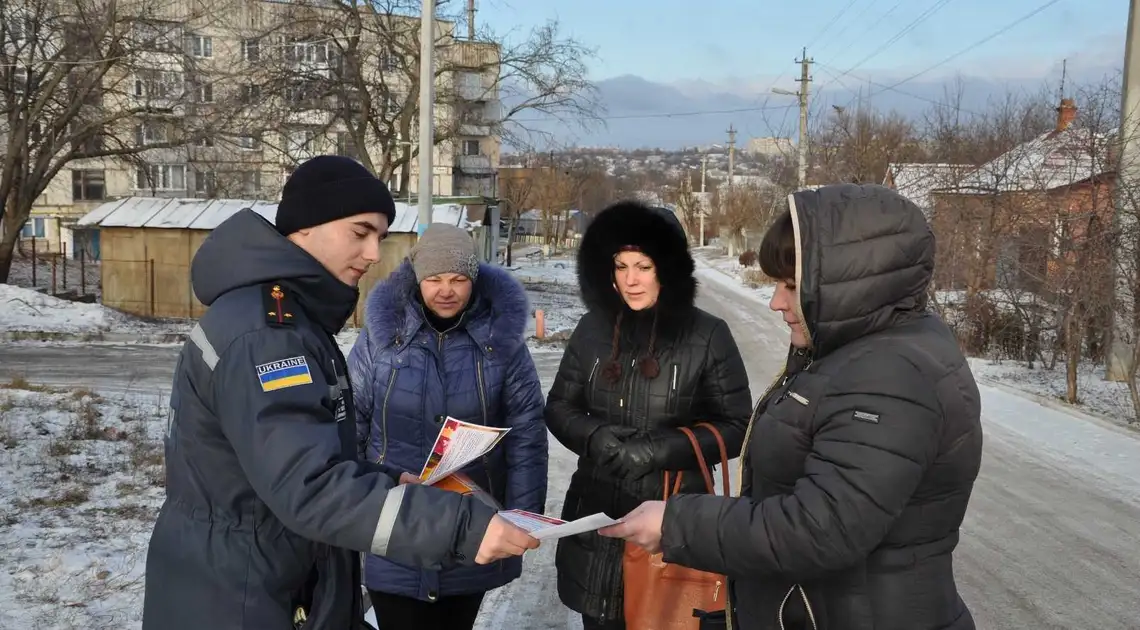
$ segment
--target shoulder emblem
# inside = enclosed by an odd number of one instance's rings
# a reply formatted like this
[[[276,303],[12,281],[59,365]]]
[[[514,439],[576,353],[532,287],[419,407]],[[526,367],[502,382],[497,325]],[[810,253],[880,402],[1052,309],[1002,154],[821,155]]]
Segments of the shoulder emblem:
[[[263,294],[263,303],[268,323],[275,326],[292,325],[293,321],[293,302],[280,285],[271,283],[264,285]]]
[[[313,383],[311,372],[304,356],[298,356],[257,365],[255,369],[263,392],[273,391],[285,388]]]

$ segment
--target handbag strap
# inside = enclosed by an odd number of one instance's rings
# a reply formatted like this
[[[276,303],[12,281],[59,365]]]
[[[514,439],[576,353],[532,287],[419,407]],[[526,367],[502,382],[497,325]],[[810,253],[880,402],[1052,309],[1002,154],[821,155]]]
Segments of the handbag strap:
[[[725,496],[731,496],[730,481],[728,466],[728,458],[726,444],[720,432],[713,424],[706,422],[700,422],[696,426],[702,426],[710,430],[713,434],[717,442],[720,454],[720,467]]]
[[[707,490],[709,494],[715,494],[715,486],[708,470],[708,466],[695,434],[687,427],[678,427],[688,438],[694,449],[702,475],[705,481]]]

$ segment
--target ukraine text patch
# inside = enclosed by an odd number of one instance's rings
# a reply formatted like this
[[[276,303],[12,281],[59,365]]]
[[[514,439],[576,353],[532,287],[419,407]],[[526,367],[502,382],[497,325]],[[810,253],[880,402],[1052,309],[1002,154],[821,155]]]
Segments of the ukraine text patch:
[[[304,356],[294,357],[262,364],[255,367],[263,391],[267,392],[299,385],[309,384],[313,383],[310,371]]]

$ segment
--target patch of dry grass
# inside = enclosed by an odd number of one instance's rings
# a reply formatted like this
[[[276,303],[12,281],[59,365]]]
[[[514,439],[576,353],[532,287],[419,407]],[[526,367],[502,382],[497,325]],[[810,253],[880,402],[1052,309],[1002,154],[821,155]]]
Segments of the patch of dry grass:
[[[775,281],[758,269],[746,269],[741,272],[741,278],[744,284],[753,289],[773,285]]]

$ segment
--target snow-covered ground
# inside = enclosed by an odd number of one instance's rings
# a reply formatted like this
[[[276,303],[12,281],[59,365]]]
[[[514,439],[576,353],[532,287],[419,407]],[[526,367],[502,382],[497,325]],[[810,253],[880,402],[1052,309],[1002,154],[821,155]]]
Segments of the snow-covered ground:
[[[533,335],[535,330],[533,311],[541,309],[544,314],[545,325],[547,336],[562,333],[568,336],[586,310],[580,299],[577,278],[576,262],[572,254],[550,257],[541,256],[538,249],[533,247],[517,249],[510,272],[522,282],[527,289],[533,316],[528,333]]]
[[[1067,390],[1065,365],[1059,365],[1051,370],[1038,366],[1031,369],[1021,362],[1007,361],[1002,362],[979,358],[970,358],[971,368],[979,381],[990,385],[1016,390],[1019,394],[1029,395],[1045,405],[1064,408],[1073,407],[1065,401]],[[1125,383],[1106,381],[1104,365],[1082,364],[1078,369],[1077,387],[1078,401],[1075,408],[1139,431],[1140,423],[1134,422],[1135,412]]]
[[[0,487],[0,504],[6,506],[0,524],[0,628],[116,629],[138,627],[147,540],[163,495],[161,435],[166,414],[164,397],[157,395],[101,395],[82,388],[57,389],[37,386],[18,379],[0,385],[0,470],[5,481]]]
[[[695,248],[694,253],[697,260],[701,262],[705,268],[719,272],[719,274],[704,274],[700,279],[715,282],[735,293],[750,296],[766,303],[771,299],[774,289],[774,284],[769,283],[757,265],[746,268],[740,265],[737,258],[729,257],[716,247]]]
[[[58,298],[38,291],[9,284],[0,284],[0,331],[11,333],[44,333],[75,336],[77,338],[107,334],[140,335],[152,335],[166,333],[188,332],[191,326],[189,322],[149,322],[98,304],[78,302]]]

